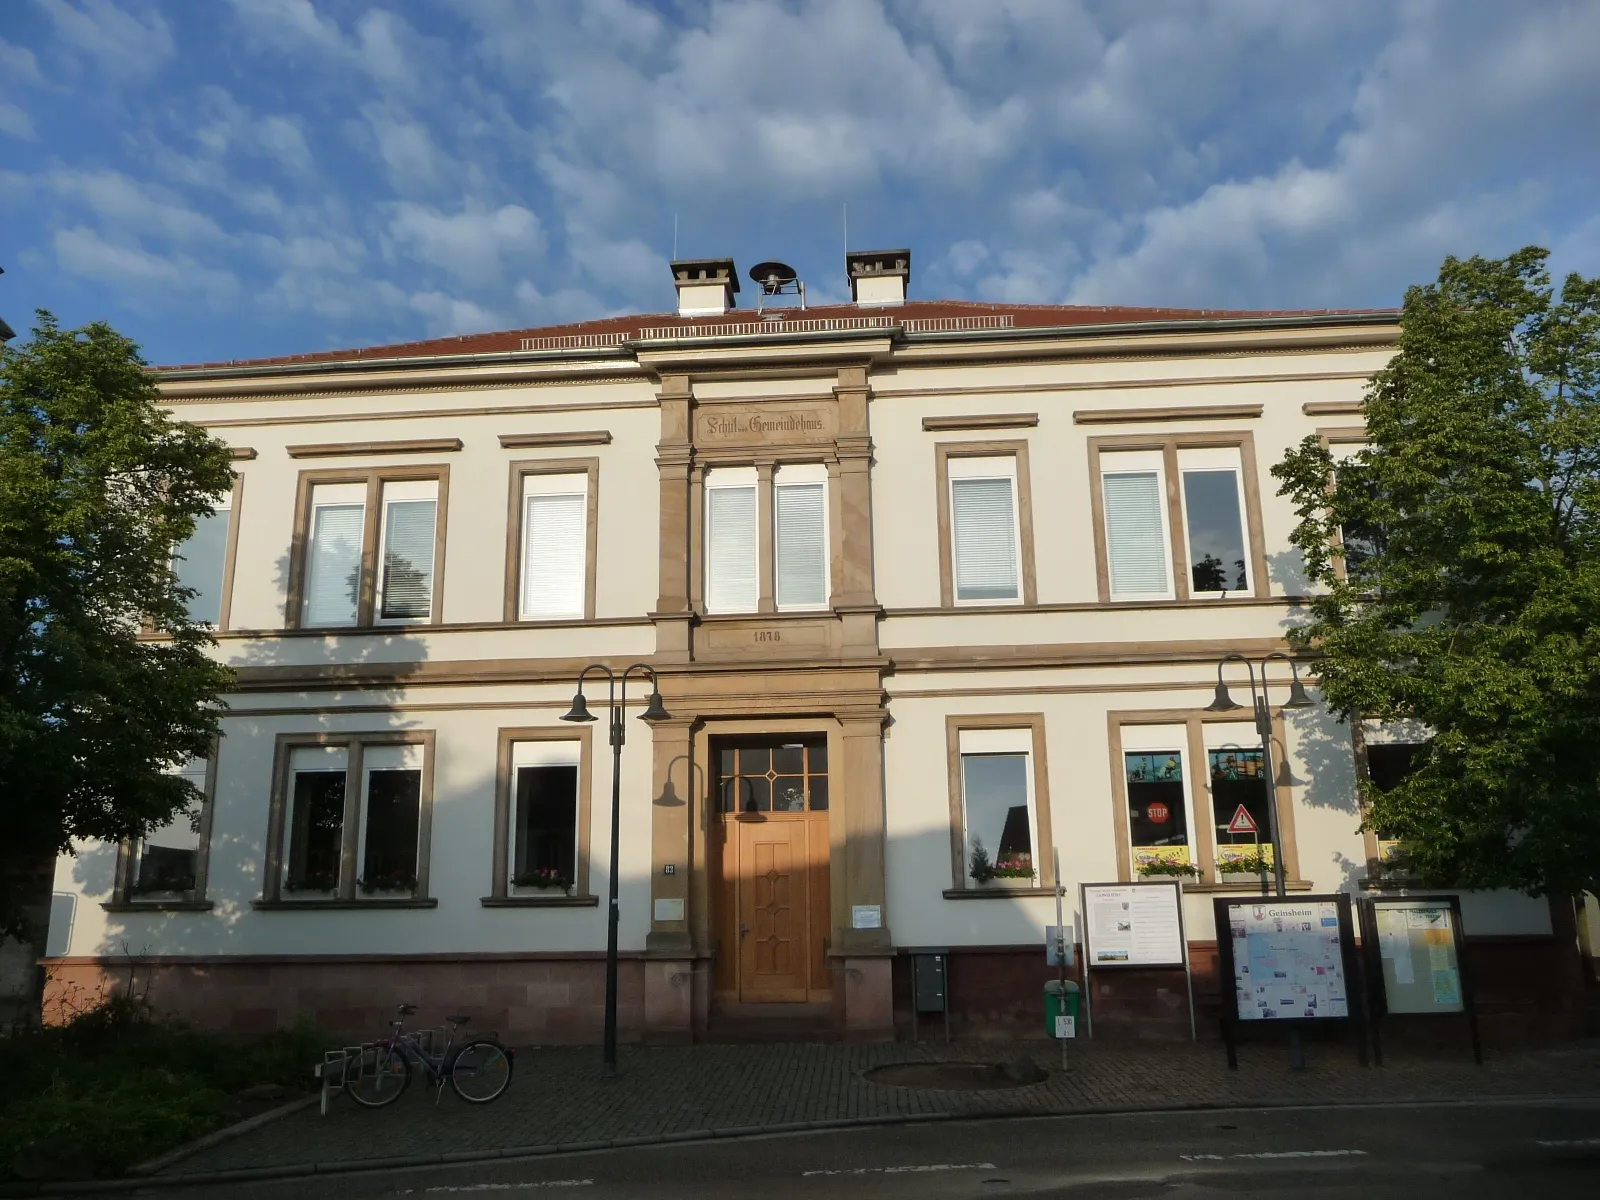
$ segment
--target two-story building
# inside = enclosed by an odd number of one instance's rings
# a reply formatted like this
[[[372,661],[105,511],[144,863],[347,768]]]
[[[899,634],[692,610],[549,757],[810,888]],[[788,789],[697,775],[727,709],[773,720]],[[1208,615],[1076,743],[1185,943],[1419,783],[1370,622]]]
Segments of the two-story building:
[[[647,673],[630,676],[620,774],[621,1024],[625,1038],[688,1039],[730,1029],[885,1038],[907,1022],[909,948],[945,948],[955,1031],[1036,1030],[1056,885],[1134,879],[1151,860],[1192,864],[1185,914],[1202,998],[1216,993],[1212,893],[1261,889],[1228,867],[1254,855],[1282,860],[1292,891],[1362,890],[1381,848],[1359,825],[1357,751],[1381,771],[1403,769],[1407,730],[1350,731],[1321,708],[1284,712],[1285,663],[1270,666],[1277,777],[1269,782],[1250,712],[1207,712],[1223,655],[1283,652],[1305,583],[1269,468],[1306,435],[1359,445],[1364,380],[1394,352],[1398,313],[1197,311],[926,302],[908,298],[910,252],[850,254],[851,305],[740,309],[732,260],[674,262],[677,312],[281,359],[159,369],[170,410],[233,445],[239,479],[175,562],[239,681],[212,757],[188,768],[206,798],[198,812],[131,845],[85,845],[59,863],[48,965],[52,1005],[134,977],[158,1006],[207,1024],[251,1030],[309,1017],[335,1029],[374,1029],[399,1000],[465,1013],[519,1043],[596,1039],[601,1013],[614,779],[606,725],[563,722],[585,667],[653,669],[668,715],[646,724]],[[1505,1028],[1552,1029],[1566,1019],[1566,928],[1542,899],[1482,893],[1463,900],[1482,996]],[[1188,1034],[1181,976],[1126,971],[1093,985],[1097,1031]],[[605,675],[588,674],[587,705],[604,719]]]

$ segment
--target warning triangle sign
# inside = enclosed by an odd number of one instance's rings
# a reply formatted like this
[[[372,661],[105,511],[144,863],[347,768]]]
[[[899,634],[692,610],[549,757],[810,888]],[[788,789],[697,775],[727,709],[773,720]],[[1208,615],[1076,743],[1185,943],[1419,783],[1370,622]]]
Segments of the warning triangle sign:
[[[1230,833],[1258,833],[1258,827],[1255,821],[1243,805],[1239,805],[1227,828]]]

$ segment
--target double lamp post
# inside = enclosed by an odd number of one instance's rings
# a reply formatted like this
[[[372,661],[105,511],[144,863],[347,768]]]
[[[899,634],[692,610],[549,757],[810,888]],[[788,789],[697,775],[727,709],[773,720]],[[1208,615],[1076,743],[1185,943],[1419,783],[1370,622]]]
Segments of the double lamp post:
[[[605,987],[603,1077],[617,1076],[617,1018],[619,906],[618,901],[621,754],[625,739],[626,688],[629,677],[636,671],[649,677],[651,690],[640,719],[652,724],[670,718],[660,694],[655,672],[645,664],[633,664],[619,674],[602,664],[592,664],[580,673],[577,691],[570,710],[560,719],[580,723],[594,722],[597,718],[589,712],[583,690],[584,679],[592,672],[603,672],[609,680],[609,739],[613,755],[610,834],[608,930]]]

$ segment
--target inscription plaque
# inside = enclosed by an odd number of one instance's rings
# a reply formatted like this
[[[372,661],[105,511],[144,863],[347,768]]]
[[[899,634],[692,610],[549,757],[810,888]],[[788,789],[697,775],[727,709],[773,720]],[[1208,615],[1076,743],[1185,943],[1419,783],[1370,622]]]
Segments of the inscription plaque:
[[[703,445],[775,444],[827,442],[833,439],[837,431],[836,411],[829,405],[797,407],[788,405],[732,405],[700,408],[696,414],[695,430],[696,442]]]

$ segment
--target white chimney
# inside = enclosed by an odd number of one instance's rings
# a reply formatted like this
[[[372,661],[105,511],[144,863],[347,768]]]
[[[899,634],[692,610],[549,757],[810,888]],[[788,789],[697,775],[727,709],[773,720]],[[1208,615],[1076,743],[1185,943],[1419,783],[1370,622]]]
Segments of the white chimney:
[[[721,315],[734,307],[733,295],[740,290],[733,258],[695,260],[678,260],[670,263],[678,298],[678,315],[682,317]]]
[[[886,251],[847,252],[847,271],[853,300],[860,306],[889,306],[902,304],[907,300],[911,255],[909,249],[895,249]]]

